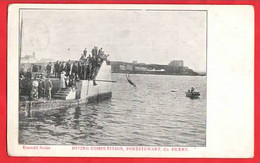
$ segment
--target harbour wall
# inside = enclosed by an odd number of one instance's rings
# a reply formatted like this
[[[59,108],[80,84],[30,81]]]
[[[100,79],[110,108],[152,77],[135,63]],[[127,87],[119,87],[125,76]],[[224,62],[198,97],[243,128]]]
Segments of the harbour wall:
[[[111,96],[112,94],[111,72],[111,66],[106,64],[106,62],[103,62],[97,75],[95,81],[96,79],[95,84],[93,80],[83,80],[76,82],[77,90],[76,98],[81,99],[91,98],[95,97],[99,97],[102,95],[107,96]]]

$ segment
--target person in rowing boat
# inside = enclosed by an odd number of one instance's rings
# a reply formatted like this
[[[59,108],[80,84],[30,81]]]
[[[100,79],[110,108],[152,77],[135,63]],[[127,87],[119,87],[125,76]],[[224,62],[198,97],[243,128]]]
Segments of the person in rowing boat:
[[[191,87],[191,93],[194,93],[195,90],[194,87]]]

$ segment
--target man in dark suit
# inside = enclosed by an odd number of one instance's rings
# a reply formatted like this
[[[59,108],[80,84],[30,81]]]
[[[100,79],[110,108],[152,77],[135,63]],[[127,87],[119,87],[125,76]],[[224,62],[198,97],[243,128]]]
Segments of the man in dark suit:
[[[72,68],[72,75],[74,73],[76,77],[78,74],[78,66],[76,62],[74,62]]]
[[[39,82],[38,88],[39,94],[38,92],[39,95],[39,99],[40,97],[45,98],[45,79],[47,78],[43,77]]]
[[[47,73],[47,77],[50,77],[52,66],[50,61],[46,68]]]
[[[45,88],[47,97],[50,101],[51,97],[51,93],[52,89],[53,86],[51,81],[49,77],[46,82],[46,90]]]
[[[54,70],[55,78],[57,78],[61,75],[59,75],[60,71],[60,65],[58,61],[57,61],[54,66]]]
[[[66,71],[65,68],[65,63],[64,62],[60,62],[59,65],[59,74],[60,76],[62,72],[65,71]]]
[[[66,63],[66,76],[69,76],[70,74],[71,67],[70,60]]]

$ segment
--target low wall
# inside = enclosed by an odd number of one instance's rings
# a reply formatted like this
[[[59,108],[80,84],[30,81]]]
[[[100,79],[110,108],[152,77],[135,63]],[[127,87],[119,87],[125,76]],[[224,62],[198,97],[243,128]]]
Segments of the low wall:
[[[52,86],[53,84],[52,92],[52,96],[55,95],[60,88],[59,89],[60,85],[60,79],[55,78],[51,78]]]
[[[98,74],[97,73],[96,81],[95,81],[97,85],[94,85],[94,84],[93,80],[82,80],[77,82],[76,84],[77,88],[77,92],[76,97],[78,99],[86,99],[96,97],[97,97],[98,99],[99,95],[105,94],[103,95],[108,95],[111,97],[110,95],[112,95],[112,83],[110,82],[111,80],[111,66],[106,64],[106,62],[102,62],[104,63],[102,64]]]

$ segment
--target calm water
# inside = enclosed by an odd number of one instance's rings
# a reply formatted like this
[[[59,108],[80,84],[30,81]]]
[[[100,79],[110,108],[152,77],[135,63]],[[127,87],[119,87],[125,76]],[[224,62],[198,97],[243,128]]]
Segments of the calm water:
[[[132,80],[137,86],[136,90],[128,83],[124,74],[112,74],[112,78],[118,82],[113,84],[113,92],[112,99],[94,104],[87,104],[64,109],[57,109],[46,112],[35,112],[32,117],[27,117],[20,115],[19,143],[24,144],[56,144],[69,145],[73,144],[82,145],[105,145],[114,146],[118,145],[127,146],[180,146],[191,147],[206,146],[206,77],[196,76],[175,76],[153,75],[131,75]],[[201,92],[201,97],[193,100],[185,96],[185,91],[191,87],[192,85]]]

